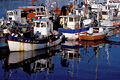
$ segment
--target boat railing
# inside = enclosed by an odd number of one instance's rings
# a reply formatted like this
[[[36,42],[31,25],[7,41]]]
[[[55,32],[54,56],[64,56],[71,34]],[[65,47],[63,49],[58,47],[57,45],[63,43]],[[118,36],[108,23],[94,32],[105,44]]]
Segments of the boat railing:
[[[9,36],[8,39],[9,40],[18,42],[16,41],[20,42],[31,43],[43,43],[47,42],[47,39],[42,39],[36,40],[33,38],[27,38],[21,37]]]

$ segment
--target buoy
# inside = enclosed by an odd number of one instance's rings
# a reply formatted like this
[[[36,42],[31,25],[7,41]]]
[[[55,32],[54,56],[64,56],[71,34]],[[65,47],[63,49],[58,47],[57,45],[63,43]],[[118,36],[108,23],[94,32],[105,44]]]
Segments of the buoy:
[[[87,32],[84,32],[84,34],[87,34]]]
[[[68,27],[65,27],[65,29],[68,29]]]
[[[50,38],[49,40],[50,44],[52,41]]]
[[[50,56],[53,54],[50,52],[49,55]]]

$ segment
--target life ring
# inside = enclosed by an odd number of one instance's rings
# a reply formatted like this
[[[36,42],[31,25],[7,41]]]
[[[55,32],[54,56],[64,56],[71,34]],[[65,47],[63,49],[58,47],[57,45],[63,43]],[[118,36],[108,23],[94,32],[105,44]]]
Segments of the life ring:
[[[79,24],[77,22],[75,25],[75,29],[78,29],[79,28]]]

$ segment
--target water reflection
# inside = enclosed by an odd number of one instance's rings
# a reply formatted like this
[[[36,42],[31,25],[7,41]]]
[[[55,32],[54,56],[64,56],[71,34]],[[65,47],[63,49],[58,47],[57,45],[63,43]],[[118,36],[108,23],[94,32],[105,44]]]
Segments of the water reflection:
[[[61,63],[62,67],[67,67],[68,68],[67,72],[68,70],[68,75],[71,77],[76,77],[76,74],[78,74],[78,68],[79,66],[78,65],[80,61],[81,57],[82,59],[82,54],[80,54],[80,48],[84,47],[82,46],[80,46],[76,44],[76,41],[64,41],[66,42],[62,44],[62,49],[63,49],[61,53]],[[77,65],[77,68],[74,67]],[[78,63],[75,62],[76,60],[77,62]]]
[[[110,72],[110,70],[113,74],[114,70],[114,68],[115,66],[117,70],[118,69],[120,68],[116,66],[112,64],[114,63],[115,65],[116,63],[118,64],[120,60],[119,61],[119,56],[115,56],[114,52],[118,50],[116,49],[119,49],[120,45],[111,43],[106,43],[106,41],[104,40],[100,40],[98,41],[66,41],[60,45],[47,49],[43,49],[34,51],[20,52],[11,52],[9,55],[9,49],[3,48],[1,51],[0,49],[1,53],[0,55],[3,56],[0,58],[2,62],[1,67],[2,65],[2,70],[0,69],[2,71],[3,75],[2,79],[11,80],[17,80],[17,78],[20,78],[20,80],[40,80],[38,79],[45,80],[62,80],[60,79],[67,80],[77,80],[84,79],[88,80],[89,79],[93,80],[94,79],[96,80],[101,79],[106,75],[105,73],[109,74]],[[114,58],[118,57],[117,60]],[[112,72],[111,70],[113,70],[113,72]],[[113,79],[115,78],[110,78]]]
[[[47,71],[47,75],[49,75],[49,73],[53,73],[54,64],[53,61],[52,57],[56,55],[57,55],[58,52],[60,52],[61,47],[59,44],[58,46],[52,47],[48,49],[44,49],[32,51],[22,52],[11,52],[4,62],[3,65],[4,73],[4,77],[6,80],[10,78],[11,80],[12,76],[13,75],[17,74],[22,71],[19,70],[19,68],[24,72],[25,72],[30,75],[35,74],[33,75],[37,74],[36,75],[41,72]],[[23,79],[25,80],[27,78]]]
[[[78,70],[81,59],[83,61],[84,58],[87,57],[88,57],[87,63],[88,62],[89,64],[91,60],[95,57],[97,58],[96,69],[95,68],[96,76],[95,80],[99,79],[98,78],[98,73],[99,57],[99,52],[100,48],[106,47],[105,46],[105,40],[100,40],[98,41],[67,41],[64,43],[62,45],[63,50],[61,54],[61,65],[64,67],[68,67],[68,74],[72,75],[70,76],[72,77],[76,76],[79,72],[78,73],[79,69]],[[88,53],[92,51],[88,51],[90,50],[90,48],[92,48],[94,52],[93,56],[92,54],[90,54]],[[107,52],[108,54],[107,55],[109,56],[109,53]],[[75,65],[77,68],[74,68]],[[78,63],[75,63],[76,62]]]

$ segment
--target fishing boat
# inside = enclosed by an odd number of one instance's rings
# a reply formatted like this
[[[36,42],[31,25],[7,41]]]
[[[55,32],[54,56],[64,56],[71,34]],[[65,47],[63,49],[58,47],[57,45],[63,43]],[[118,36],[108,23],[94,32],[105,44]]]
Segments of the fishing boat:
[[[62,40],[62,33],[56,32],[58,31],[53,30],[53,24],[51,20],[50,21],[49,17],[44,17],[46,18],[39,19],[34,21],[34,26],[32,31],[31,29],[29,33],[28,31],[29,34],[25,33],[27,34],[23,33],[23,35],[20,35],[19,33],[15,35],[10,35],[7,41],[8,41],[8,44],[10,51],[26,51],[40,49],[53,46],[58,45]]]
[[[83,10],[82,8],[78,10],[78,8],[75,8],[75,0],[71,1],[73,2],[73,6],[71,11],[70,11],[68,15],[64,15],[60,16],[61,19],[60,20],[61,28],[58,29],[58,31],[62,33],[65,37],[67,39],[71,39],[72,40],[76,39],[76,35],[80,33],[81,32],[83,32],[89,30],[90,27],[94,27],[97,25],[94,23],[94,19],[88,18],[86,18],[82,15],[85,14],[84,8]]]
[[[62,33],[65,37],[67,39],[76,39],[76,35],[80,33],[81,32],[83,32],[89,30],[90,27],[92,27],[96,26],[96,24],[92,24],[94,25],[90,24],[88,26],[88,23],[86,27],[86,25],[82,25],[81,20],[81,16],[80,15],[72,14],[71,15],[61,16],[62,17],[60,21],[60,23],[62,26],[62,28],[58,28],[58,31]]]
[[[81,40],[99,40],[105,38],[107,34],[108,30],[107,28],[99,27],[91,27],[88,31],[84,32],[81,32],[79,36]]]
[[[7,12],[7,20],[12,20],[23,24],[27,24],[27,22],[33,22],[33,20],[35,20],[42,17],[42,16],[46,16],[46,7],[44,5],[40,5],[38,1],[39,0],[32,0],[32,5],[30,6],[26,6],[18,7],[17,9],[9,10]],[[37,1],[39,5],[36,5],[35,7],[34,2],[35,1]]]

